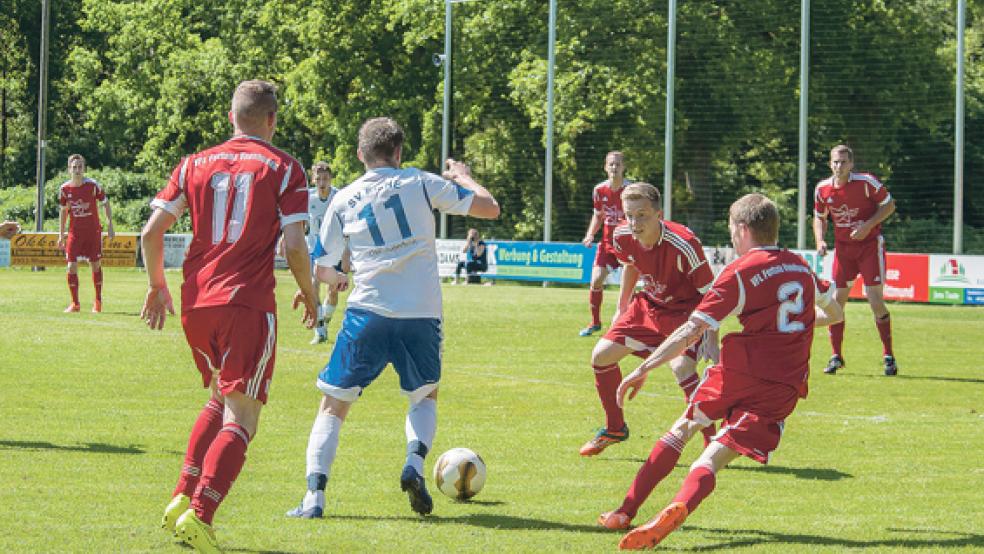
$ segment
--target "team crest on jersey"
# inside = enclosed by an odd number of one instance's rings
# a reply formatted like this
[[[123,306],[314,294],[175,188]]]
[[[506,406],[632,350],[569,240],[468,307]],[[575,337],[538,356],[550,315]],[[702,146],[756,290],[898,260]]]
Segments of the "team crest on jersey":
[[[834,222],[839,225],[847,225],[851,224],[853,219],[857,214],[859,210],[858,208],[851,208],[845,204],[844,204],[839,207],[833,207],[830,211],[833,217]]]

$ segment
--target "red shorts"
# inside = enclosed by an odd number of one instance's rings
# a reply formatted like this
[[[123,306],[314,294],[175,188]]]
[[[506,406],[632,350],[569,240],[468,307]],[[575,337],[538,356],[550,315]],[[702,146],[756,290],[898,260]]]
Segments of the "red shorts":
[[[615,254],[610,244],[602,240],[597,246],[593,267],[605,267],[610,273],[620,267],[621,264]]]
[[[204,386],[209,387],[213,374],[218,373],[218,389],[224,395],[234,391],[238,391],[265,404],[274,367],[276,348],[276,315],[242,306],[231,305],[193,309],[182,313],[181,319],[187,341],[192,350],[194,359],[202,377]]]
[[[669,335],[688,320],[690,312],[669,312],[653,308],[648,301],[637,295],[630,302],[627,311],[620,314],[618,318],[605,334],[603,338],[615,343],[630,347],[635,355],[644,358],[648,357]],[[698,341],[684,352],[689,357],[696,360],[698,349],[702,342]]]
[[[745,456],[764,464],[768,462],[769,456],[779,445],[785,419],[795,407],[800,396],[794,387],[784,384],[762,380],[746,374],[725,370],[719,364],[707,368],[703,379],[692,396],[686,412],[686,418],[705,424],[722,419],[722,425],[715,440]]]
[[[80,257],[88,259],[90,261],[100,261],[103,253],[101,248],[102,238],[100,229],[91,231],[77,232],[69,232],[67,236],[65,250],[67,262],[77,262]]]
[[[860,242],[835,242],[834,258],[832,275],[837,288],[845,288],[860,274],[866,285],[871,286],[883,285],[885,281],[885,273],[886,261],[883,237],[879,235],[877,238]]]

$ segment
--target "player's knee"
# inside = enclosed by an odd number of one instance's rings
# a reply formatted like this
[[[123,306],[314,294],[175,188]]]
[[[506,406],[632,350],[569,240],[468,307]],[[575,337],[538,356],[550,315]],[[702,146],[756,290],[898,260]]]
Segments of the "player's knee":
[[[713,473],[717,473],[717,469],[712,461],[704,458],[705,457],[701,456],[690,465],[689,469],[692,471],[702,468],[705,468]]]

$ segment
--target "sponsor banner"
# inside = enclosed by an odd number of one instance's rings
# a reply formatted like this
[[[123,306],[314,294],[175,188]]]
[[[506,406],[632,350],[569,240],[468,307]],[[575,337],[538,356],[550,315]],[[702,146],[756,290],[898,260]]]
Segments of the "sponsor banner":
[[[58,248],[58,233],[22,233],[14,237],[11,241],[11,265],[38,266],[60,266],[66,263],[64,250]],[[102,237],[102,265],[109,267],[135,267],[139,242],[139,234],[116,234],[115,238],[111,239],[104,233]]]
[[[487,241],[489,249],[489,270],[485,275],[497,278],[521,280],[584,283],[589,282],[596,247],[585,247],[579,243],[554,243],[532,242]]]
[[[930,287],[929,296],[929,302],[940,304],[962,304],[964,301],[964,290],[960,288]]]
[[[11,252],[10,241],[6,239],[0,239],[0,267],[6,267],[10,266],[11,256],[10,257]]]
[[[984,289],[964,289],[964,295],[965,293],[964,302],[965,304],[980,305],[984,305]]]
[[[930,286],[946,288],[984,288],[984,256],[967,256],[931,255],[929,263],[929,276]]]
[[[465,246],[466,240],[458,240],[438,239],[436,242],[436,250],[438,258],[438,264],[439,276],[443,278],[453,276],[458,263],[464,254],[462,250]]]
[[[889,300],[896,300],[912,302],[927,302],[929,298],[929,283],[928,274],[930,262],[929,256],[921,254],[906,254],[886,253],[885,282],[883,286],[884,299]],[[865,294],[860,277],[854,281],[850,294],[850,298],[865,298]]]
[[[192,239],[192,234],[168,234],[164,236],[164,268],[178,268],[182,266],[189,245]]]
[[[832,251],[823,256],[819,256],[816,250],[805,250],[791,249],[791,251],[801,256],[807,263],[812,270],[820,277],[826,280],[832,280],[833,255]]]

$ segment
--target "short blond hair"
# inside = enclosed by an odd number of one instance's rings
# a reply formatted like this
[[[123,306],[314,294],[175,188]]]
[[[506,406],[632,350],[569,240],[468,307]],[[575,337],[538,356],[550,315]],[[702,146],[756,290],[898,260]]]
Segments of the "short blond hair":
[[[248,124],[260,124],[271,114],[276,114],[278,107],[278,103],[276,94],[277,90],[275,85],[267,81],[259,80],[249,80],[239,83],[232,97],[231,108],[235,121]]]
[[[830,152],[831,156],[836,153],[846,153],[848,156],[848,160],[852,162],[854,161],[854,155],[852,149],[848,146],[844,144],[839,144],[832,148]]]
[[[759,193],[750,193],[736,200],[729,209],[729,216],[733,224],[745,224],[751,232],[753,239],[758,243],[764,245],[777,245],[780,220],[777,206],[766,196]]]
[[[622,200],[638,200],[642,199],[649,200],[656,210],[662,210],[662,204],[661,195],[659,189],[650,183],[642,182],[634,182],[625,186],[621,194]]]
[[[316,174],[324,172],[330,175],[332,174],[331,168],[327,162],[323,161],[317,161],[312,167],[312,174]]]
[[[70,165],[74,160],[81,160],[83,164],[87,164],[85,159],[82,155],[77,153],[72,153],[68,158],[66,163]]]
[[[364,162],[370,163],[393,160],[397,149],[403,146],[404,132],[402,128],[394,119],[387,117],[378,117],[366,120],[360,128],[358,136],[358,148],[362,153]]]

